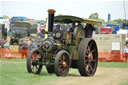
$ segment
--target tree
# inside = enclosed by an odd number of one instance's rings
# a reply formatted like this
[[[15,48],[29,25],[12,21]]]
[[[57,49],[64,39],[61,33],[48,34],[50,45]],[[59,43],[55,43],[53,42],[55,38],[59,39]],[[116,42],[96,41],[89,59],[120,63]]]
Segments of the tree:
[[[99,17],[98,13],[92,13],[89,17],[89,19],[98,19]]]
[[[123,22],[124,23],[128,23],[128,20],[122,19],[116,19],[112,21],[117,23],[118,26],[119,24],[121,29],[122,27]]]
[[[92,19],[97,20],[102,22],[102,24],[105,24],[105,21],[103,19],[99,18],[99,14],[97,13],[92,13],[89,17],[89,19]]]
[[[3,19],[11,19],[6,15],[5,16],[4,14]]]

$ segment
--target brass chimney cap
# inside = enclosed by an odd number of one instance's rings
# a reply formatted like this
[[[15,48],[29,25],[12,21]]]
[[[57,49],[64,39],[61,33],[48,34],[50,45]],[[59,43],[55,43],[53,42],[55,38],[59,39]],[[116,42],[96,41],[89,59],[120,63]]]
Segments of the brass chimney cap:
[[[53,9],[48,9],[48,14],[54,14],[56,11]]]

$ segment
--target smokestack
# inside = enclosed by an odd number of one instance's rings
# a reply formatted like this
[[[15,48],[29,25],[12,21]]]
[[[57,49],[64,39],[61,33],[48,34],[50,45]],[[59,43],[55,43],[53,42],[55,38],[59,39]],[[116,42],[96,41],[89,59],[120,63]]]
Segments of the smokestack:
[[[52,32],[53,28],[54,17],[54,13],[57,12],[53,9],[49,9],[48,12],[48,32]]]

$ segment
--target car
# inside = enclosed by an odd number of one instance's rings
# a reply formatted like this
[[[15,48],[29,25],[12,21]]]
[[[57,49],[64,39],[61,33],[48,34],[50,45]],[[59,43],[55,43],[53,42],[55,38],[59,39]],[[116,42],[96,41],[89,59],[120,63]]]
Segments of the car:
[[[81,76],[93,76],[95,73],[97,68],[98,58],[98,51],[96,43],[94,39],[85,37],[85,33],[84,26],[82,26],[86,23],[89,24],[101,25],[102,23],[98,21],[87,19],[80,18],[80,17],[65,15],[54,16],[55,10],[49,9],[48,12],[48,32],[45,33],[49,36],[47,38],[42,41],[38,47],[39,48],[32,49],[27,58],[27,69],[29,73],[40,74],[41,70],[42,70],[42,66],[46,66],[47,71],[49,74],[54,73],[58,76],[67,76],[68,73],[70,68],[78,69]],[[55,24],[57,25],[52,25]],[[85,23],[83,24],[81,23]],[[75,26],[73,25],[77,25]],[[73,26],[74,28],[73,30]]]

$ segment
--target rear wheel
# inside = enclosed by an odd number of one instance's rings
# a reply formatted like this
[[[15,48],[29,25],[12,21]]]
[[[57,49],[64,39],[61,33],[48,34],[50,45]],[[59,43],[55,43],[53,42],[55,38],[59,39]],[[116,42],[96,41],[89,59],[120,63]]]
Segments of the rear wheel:
[[[98,58],[98,52],[96,44],[94,40],[89,38],[84,38],[80,43],[79,47],[80,57],[79,55],[78,68],[81,75],[82,76],[93,76],[95,73],[97,68]]]
[[[61,52],[60,50],[56,56],[54,65],[55,69],[55,72],[57,76],[66,76],[69,70],[70,66],[70,60],[69,55],[66,51],[62,50]]]
[[[29,73],[40,74],[40,73],[42,69],[42,65],[40,64],[38,63],[40,63],[42,59],[41,60],[41,56],[38,49],[33,49],[29,54],[27,60],[27,69]]]

